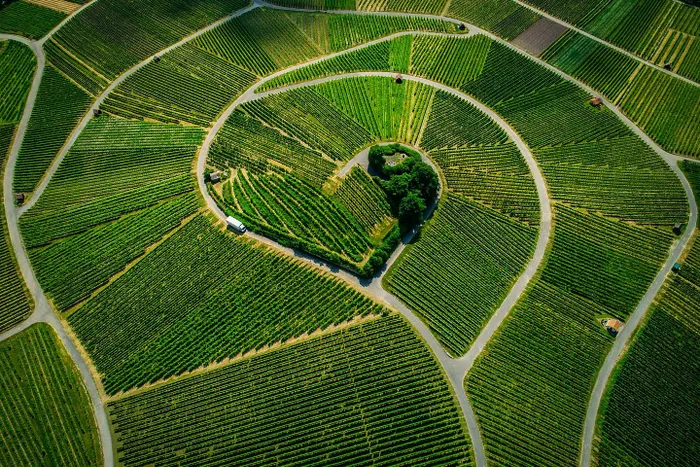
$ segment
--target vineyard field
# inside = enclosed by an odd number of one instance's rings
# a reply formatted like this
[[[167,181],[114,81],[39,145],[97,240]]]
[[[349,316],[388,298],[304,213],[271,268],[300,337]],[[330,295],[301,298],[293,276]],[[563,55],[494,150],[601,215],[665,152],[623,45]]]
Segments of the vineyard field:
[[[462,199],[455,195],[450,195],[442,203],[418,242],[409,246],[384,279],[388,289],[425,319],[442,344],[455,356],[463,355],[501,302],[516,279],[524,268],[534,248],[537,231],[482,205]]]
[[[646,322],[631,342],[628,352],[619,363],[606,389],[597,420],[598,442],[593,452],[600,466],[616,465],[621,458],[628,463],[647,465],[670,462],[676,465],[692,465],[696,455],[693,441],[700,433],[693,417],[700,409],[700,400],[697,396],[696,377],[700,369],[694,356],[700,351],[700,246],[696,232],[693,245],[683,260],[680,272],[667,277],[664,287],[651,307]],[[688,178],[696,196],[700,187],[700,164],[683,160],[681,167]]]
[[[187,223],[104,290],[68,316],[68,321],[103,376],[103,384],[108,394],[114,394],[206,365],[255,350],[361,316],[384,313],[384,309],[337,280],[270,251],[237,239],[215,227],[206,216],[200,215]]]
[[[341,203],[345,209],[355,217],[366,233],[371,236],[376,231],[377,227],[393,222],[391,209],[386,194],[381,188],[369,175],[366,171],[354,166],[349,173],[343,178],[339,187],[333,195]]]
[[[65,311],[87,297],[133,260],[143,254],[148,247],[156,242],[173,229],[179,226],[183,219],[192,214],[199,208],[199,202],[193,193],[186,193],[179,196],[133,214],[126,215],[116,221],[102,225],[54,243],[46,247],[34,249],[29,252],[30,259],[35,266],[36,275],[47,295],[60,311]]]
[[[577,463],[587,404],[598,371],[613,341],[596,319],[601,316],[616,317],[624,320],[636,305],[664,260],[672,239],[670,234],[654,229],[642,229],[579,211],[558,203],[555,207],[553,241],[544,269],[493,337],[468,374],[465,386],[471,400],[484,437],[487,457],[493,465],[512,465],[524,458],[539,465],[554,466]]]
[[[14,183],[14,190],[20,192],[32,192],[61,148],[78,121],[86,112],[91,102],[90,96],[49,66],[45,69],[39,92],[17,162]]]
[[[514,2],[507,0],[452,0],[449,4],[448,15],[473,24],[491,32],[507,40],[513,39],[538,20],[541,16]]]
[[[7,229],[4,209],[0,209],[0,286],[2,290],[0,297],[0,333],[4,332],[28,317],[31,310],[27,295],[25,291],[23,282],[18,272],[9,241],[6,230]],[[5,166],[6,154],[9,150],[15,129],[14,125],[0,124],[0,168]],[[2,195],[2,189],[0,189],[0,195]]]
[[[0,90],[4,91],[0,94],[0,175],[4,175],[5,164],[15,135],[16,125],[19,123],[31,84],[36,61],[32,52],[27,46],[13,41],[0,41]],[[0,291],[0,333],[4,332],[28,317],[31,308],[23,282],[17,269],[8,234],[4,208],[0,208]],[[0,196],[4,196],[3,188],[0,188]]]
[[[541,58],[594,88],[614,103],[636,124],[666,150],[694,157],[700,157],[700,134],[696,122],[700,115],[700,89],[646,65],[641,64],[619,52],[604,46],[580,34],[568,33],[547,49]]]
[[[240,170],[225,189],[231,191],[232,198],[226,203],[235,216],[242,218],[249,227],[292,242],[297,238],[302,243],[302,247],[322,256],[330,256],[324,252],[329,251],[331,257],[339,256],[347,262],[361,263],[373,245],[358,219],[332,198],[323,195],[321,191],[292,177],[275,174],[255,176]]]
[[[135,3],[122,0],[100,0],[76,15],[52,37],[54,42],[97,73],[110,81],[132,66],[212,22],[247,6],[247,0],[204,0],[193,4],[184,0],[168,1],[161,0],[145,3]],[[66,74],[71,75],[68,69],[59,68]],[[53,64],[60,67],[59,63]]]
[[[13,41],[0,41],[0,89],[4,90],[0,98],[0,124],[13,124],[19,122],[23,111],[25,101],[30,89],[36,64],[36,60],[30,48],[23,44]]]
[[[48,463],[79,466],[98,466],[102,461],[96,426],[89,399],[79,373],[53,329],[45,323],[39,323],[0,343],[0,402],[3,408],[2,436],[0,440],[0,464],[5,465],[42,465]]]
[[[195,186],[191,171],[191,162],[203,136],[200,129],[152,123],[126,121],[103,116],[91,121],[73,146],[36,205],[20,218],[20,225],[31,260],[40,282],[59,310],[65,311],[87,297],[133,260],[198,209],[201,203],[193,193]],[[70,274],[66,271],[81,271]]]
[[[468,438],[443,375],[437,370],[433,357],[399,316],[392,315],[260,355],[111,402],[108,406],[119,445],[118,460],[125,464],[147,464],[156,461],[168,465],[184,462],[249,466],[266,464],[273,460],[286,465],[303,466],[319,464],[432,465],[436,462],[443,466],[473,465]]]
[[[24,0],[20,0],[12,2],[0,10],[0,32],[19,35],[32,39],[38,39],[44,36],[63,20],[67,16],[65,13],[43,7],[32,2]]]

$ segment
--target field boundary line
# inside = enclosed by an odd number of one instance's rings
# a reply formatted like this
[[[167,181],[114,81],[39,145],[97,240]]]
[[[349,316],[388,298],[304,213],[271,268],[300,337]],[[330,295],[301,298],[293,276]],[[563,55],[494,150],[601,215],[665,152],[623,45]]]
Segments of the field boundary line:
[[[365,316],[356,315],[353,319],[344,321],[336,325],[331,325],[325,328],[320,328],[308,333],[304,333],[297,337],[293,337],[283,341],[278,341],[270,345],[266,345],[257,349],[253,349],[247,352],[230,357],[211,363],[202,365],[196,369],[161,379],[155,382],[142,385],[126,391],[122,391],[114,395],[105,397],[105,402],[112,402],[126,398],[136,394],[143,393],[174,382],[203,374],[268,353],[276,351],[293,345],[310,341],[356,325],[373,321],[380,319],[383,315],[375,314],[369,314]]]

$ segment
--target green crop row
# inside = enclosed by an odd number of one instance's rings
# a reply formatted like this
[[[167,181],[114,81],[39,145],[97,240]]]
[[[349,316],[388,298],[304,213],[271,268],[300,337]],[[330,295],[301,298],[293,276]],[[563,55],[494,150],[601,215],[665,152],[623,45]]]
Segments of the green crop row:
[[[357,220],[362,226],[365,232],[371,235],[378,226],[391,220],[392,212],[385,193],[379,185],[370,177],[366,171],[354,166],[343,179],[334,196]]]
[[[420,240],[408,247],[398,262],[393,266],[385,280],[388,289],[423,317],[441,342],[452,355],[459,356],[464,354],[503,299],[518,276],[524,268],[534,248],[537,231],[493,210],[455,195],[450,195],[442,203],[434,217],[421,234]]]
[[[594,88],[614,103],[637,125],[666,150],[700,158],[700,131],[696,122],[700,114],[700,92],[698,88],[652,68],[579,34],[568,33],[547,49],[542,57],[550,63]]]
[[[0,41],[0,87],[3,91],[0,97],[0,124],[11,123],[18,123],[22,115],[25,101],[29,92],[32,82],[34,70],[36,66],[36,59],[30,48],[20,42],[12,41]]]
[[[44,49],[48,63],[58,70],[86,92],[94,97],[100,94],[109,84],[109,80],[96,72],[84,63],[80,61],[64,48],[56,42],[53,37],[43,44]]]
[[[332,199],[324,195],[318,190],[290,176],[283,177],[272,175],[258,177],[239,171],[236,178],[232,181],[233,203],[228,204],[229,208],[239,211],[244,220],[252,220],[256,224],[265,224],[286,236],[294,237],[315,244],[318,248],[330,250],[352,262],[359,263],[372,245],[357,219]]]
[[[65,13],[42,6],[36,3],[24,0],[11,2],[0,9],[0,32],[5,33],[15,34],[33,39],[38,39],[44,36],[62,21],[67,16]]]
[[[672,238],[653,229],[642,229],[569,208],[557,202],[554,212],[555,225],[552,245],[543,271],[514,308],[477,360],[465,383],[480,425],[488,459],[494,465],[527,465],[556,466],[577,464],[586,410],[595,377],[613,341],[596,319],[602,317],[616,317],[624,320],[641,298],[666,257]]]
[[[309,88],[302,88],[281,94],[275,94],[263,99],[247,102],[241,108],[247,114],[283,131],[287,134],[300,140],[334,160],[346,161],[352,158],[357,149],[367,146],[375,140],[372,134],[345,114],[319,93]]]
[[[209,153],[209,162],[222,168],[229,167],[244,168],[249,171],[258,174],[263,174],[271,169],[271,162],[276,167],[283,167],[306,182],[318,188],[324,184],[336,168],[335,164],[324,157],[319,153],[303,145],[298,141],[283,134],[277,130],[264,125],[258,120],[250,117],[236,109],[218,133]]]
[[[29,315],[30,307],[23,283],[18,273],[6,230],[5,210],[0,208],[0,288],[2,292],[0,296],[0,333],[19,323]],[[0,167],[4,167],[7,153],[13,138],[15,127],[11,125],[0,125]],[[0,188],[0,195],[2,195],[2,188]]]
[[[487,116],[466,101],[456,96],[443,91],[438,91],[435,96],[428,121],[420,143],[422,148],[429,151],[467,146],[478,146],[504,144],[510,140],[502,128],[495,123]]]
[[[435,93],[434,88],[417,82],[408,82],[398,85],[388,78],[355,78],[332,81],[313,87],[316,93],[323,96],[344,114],[359,124],[375,138],[381,141],[401,142],[412,145],[417,145]]]
[[[30,48],[18,42],[12,41],[0,41],[0,118],[0,175],[4,173],[5,164],[15,133],[16,125],[20,120],[32,80],[36,61]],[[5,209],[0,207],[0,333],[19,323],[29,315],[30,307],[21,277],[18,273],[6,230]],[[0,197],[4,189],[0,187]]]
[[[639,465],[693,465],[696,457],[694,440],[700,433],[695,415],[700,409],[700,400],[697,394],[697,375],[700,371],[696,356],[700,351],[700,247],[696,231],[691,250],[683,260],[680,272],[666,279],[666,283],[649,311],[649,317],[635,336],[626,355],[620,361],[606,389],[597,419],[598,441],[593,451],[600,466],[618,465],[619,461]],[[700,164],[685,160],[681,165],[697,197],[700,190]]]
[[[180,224],[184,218],[194,213],[200,205],[199,201],[193,193],[186,193],[172,199],[129,215],[124,216],[113,222],[104,224],[54,243],[43,248],[29,250],[29,257],[33,264],[38,279],[46,293],[60,311],[64,311],[88,297],[92,292],[108,282],[110,278],[144,253],[146,249]]]
[[[424,466],[430,465],[451,466],[473,465],[467,432],[460,424],[459,413],[444,377],[437,368],[432,356],[402,319],[393,315],[256,356],[190,378],[182,379],[112,402],[108,406],[119,447],[117,453],[118,461],[126,465],[158,464],[175,465],[179,463],[239,465],[249,467],[276,463],[289,466],[329,465]]]
[[[210,53],[196,47],[186,44],[165,55],[157,62],[153,61],[125,80],[115,91],[110,94],[101,107],[105,111],[125,118],[147,118],[168,123],[186,122],[205,127],[210,126],[220,112],[255,81],[256,77],[250,72]]]
[[[48,463],[78,466],[94,466],[102,463],[99,438],[91,403],[80,375],[71,359],[51,327],[44,323],[39,323],[0,343],[0,402],[3,408],[3,416],[0,422],[0,465],[40,465]]]
[[[119,120],[103,116],[91,121],[73,146],[35,206],[21,217],[20,226],[39,281],[60,310],[64,311],[86,298],[147,249],[198,209],[200,201],[192,192],[195,186],[190,172],[192,160],[203,137],[201,129]]]
[[[80,118],[85,114],[92,100],[90,96],[56,71],[50,66],[45,69],[41,84],[18,159],[15,172],[14,189],[20,192],[32,192],[40,181],[45,172],[61,148]]]
[[[506,143],[487,146],[463,147],[431,151],[430,154],[441,169],[447,182],[447,187],[453,192],[475,200],[515,219],[526,223],[531,226],[539,225],[540,208],[533,177],[515,143]]]
[[[382,308],[339,281],[264,248],[239,240],[211,225],[207,217],[199,215],[187,223],[99,294],[69,315],[68,321],[94,362],[108,394],[116,393],[262,347],[371,313],[384,313]]]
[[[132,66],[219,18],[226,16],[246,6],[246,0],[205,0],[194,3],[183,0],[166,1],[162,0],[136,3],[124,0],[100,0],[76,15],[53,36],[57,45],[61,46],[75,58],[107,79],[112,80]],[[61,70],[70,76],[69,70]]]
[[[510,0],[452,0],[446,15],[474,24],[491,32],[507,40],[513,39],[539,19],[539,15],[524,7]]]

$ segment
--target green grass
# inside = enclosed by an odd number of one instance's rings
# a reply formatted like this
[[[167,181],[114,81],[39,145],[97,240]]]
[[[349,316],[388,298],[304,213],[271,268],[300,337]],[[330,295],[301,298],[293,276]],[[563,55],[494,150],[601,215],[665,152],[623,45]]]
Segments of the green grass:
[[[0,402],[3,408],[3,422],[0,428],[0,462],[4,465],[52,465],[98,466],[102,461],[98,434],[91,403],[78,370],[51,327],[43,323],[39,323],[0,343]]]
[[[21,35],[31,39],[39,39],[45,35],[61,22],[67,16],[65,13],[57,11],[26,1],[15,1],[0,9],[0,32],[5,33]]]
[[[290,466],[327,465],[433,465],[452,466],[473,464],[467,433],[460,423],[460,416],[444,376],[437,370],[434,358],[400,317],[393,315],[237,362],[218,369],[163,385],[110,403],[108,407],[118,443],[117,458],[122,464],[177,463],[196,463],[250,466],[277,463]]]
[[[68,316],[68,321],[94,362],[108,394],[113,394],[269,345],[371,313],[382,313],[384,309],[337,280],[264,248],[239,240],[211,225],[207,217],[200,215],[191,220],[103,291]]]
[[[463,355],[501,302],[514,282],[525,266],[534,248],[537,233],[536,229],[522,224],[478,203],[471,202],[450,194],[441,204],[429,225],[422,231],[419,239],[404,252],[385,278],[387,288],[420,315],[453,356]]]

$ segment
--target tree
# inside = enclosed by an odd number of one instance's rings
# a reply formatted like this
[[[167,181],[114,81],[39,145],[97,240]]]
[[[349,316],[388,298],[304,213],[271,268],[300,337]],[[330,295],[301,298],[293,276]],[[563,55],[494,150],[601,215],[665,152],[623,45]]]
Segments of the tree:
[[[379,146],[375,146],[370,149],[368,158],[369,166],[373,169],[379,174],[383,174],[384,167],[385,163],[384,151],[382,147]]]
[[[383,182],[383,187],[390,198],[398,203],[409,193],[409,186],[411,182],[411,178],[410,174],[403,174],[391,177],[389,180]]]
[[[426,203],[422,198],[419,191],[410,191],[401,201],[399,205],[399,221],[405,225],[414,225],[420,222],[426,209]]]
[[[423,199],[428,202],[436,196],[439,186],[438,176],[431,166],[419,160],[413,167],[411,173],[411,181],[408,187],[413,190],[419,190]]]

